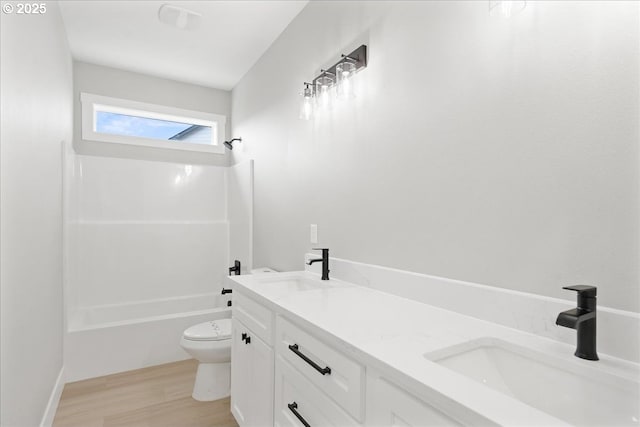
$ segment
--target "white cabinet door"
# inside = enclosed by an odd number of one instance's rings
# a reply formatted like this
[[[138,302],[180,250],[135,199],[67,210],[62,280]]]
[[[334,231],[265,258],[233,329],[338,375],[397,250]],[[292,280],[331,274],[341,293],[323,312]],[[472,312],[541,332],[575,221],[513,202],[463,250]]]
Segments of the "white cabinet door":
[[[231,409],[240,427],[248,427],[257,426],[261,427],[273,425],[273,385],[274,369],[273,350],[241,322],[234,318],[233,322],[231,386]]]
[[[250,343],[245,346],[250,348],[249,355],[249,364],[251,374],[249,378],[250,398],[250,413],[249,426],[273,426],[274,386],[274,354],[273,349],[266,344],[259,338],[251,336]]]
[[[376,375],[367,375],[366,425],[373,427],[415,427],[438,426],[458,426],[462,424],[428,403],[410,394],[383,378]]]
[[[249,373],[247,369],[249,365],[248,354],[249,350],[242,339],[241,334],[246,332],[242,324],[233,318],[232,323],[231,383],[231,410],[239,425],[243,426],[247,424],[247,413],[249,382]]]

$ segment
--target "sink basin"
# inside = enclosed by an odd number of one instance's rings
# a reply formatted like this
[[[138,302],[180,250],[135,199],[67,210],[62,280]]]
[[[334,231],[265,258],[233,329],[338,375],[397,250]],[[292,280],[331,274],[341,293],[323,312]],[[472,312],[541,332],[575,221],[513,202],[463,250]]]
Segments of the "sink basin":
[[[555,417],[574,425],[613,426],[639,426],[640,415],[639,382],[602,372],[596,365],[600,362],[594,362],[593,368],[585,366],[581,363],[554,358],[528,349],[509,342],[493,338],[481,338],[425,354],[426,358]]]
[[[286,275],[271,275],[257,278],[255,280],[268,286],[273,290],[280,291],[306,291],[324,289],[330,288],[335,286],[335,281],[324,281],[312,278],[304,274],[290,274]]]

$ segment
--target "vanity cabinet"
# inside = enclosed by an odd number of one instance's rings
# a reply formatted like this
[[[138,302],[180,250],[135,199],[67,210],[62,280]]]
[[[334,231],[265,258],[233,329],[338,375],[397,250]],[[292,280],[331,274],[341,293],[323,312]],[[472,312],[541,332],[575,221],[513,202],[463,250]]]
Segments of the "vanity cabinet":
[[[232,319],[231,406],[232,413],[241,427],[266,426],[273,425],[274,360],[274,354],[271,337],[272,312],[244,295],[238,294],[234,296],[234,306]]]
[[[447,426],[461,424],[440,410],[410,393],[390,380],[377,374],[345,349],[319,338],[312,328],[305,327],[283,315],[279,315],[236,288],[234,292],[231,388],[231,409],[240,427],[261,426],[295,427],[344,426],[425,426],[430,425]]]

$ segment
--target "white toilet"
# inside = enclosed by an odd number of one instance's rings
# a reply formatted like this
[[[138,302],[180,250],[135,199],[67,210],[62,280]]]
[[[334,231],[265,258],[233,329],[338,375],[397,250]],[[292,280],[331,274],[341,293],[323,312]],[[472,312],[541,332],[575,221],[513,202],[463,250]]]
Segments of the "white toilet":
[[[180,344],[183,349],[199,362],[192,397],[199,401],[211,401],[230,396],[230,367],[231,345],[231,319],[221,319],[202,323],[190,327],[184,331]]]

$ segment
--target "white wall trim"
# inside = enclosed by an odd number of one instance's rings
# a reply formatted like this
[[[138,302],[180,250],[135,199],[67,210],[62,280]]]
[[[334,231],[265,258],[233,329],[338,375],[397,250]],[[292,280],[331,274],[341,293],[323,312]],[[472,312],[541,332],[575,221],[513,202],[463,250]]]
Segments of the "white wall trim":
[[[41,421],[40,427],[51,427],[52,425],[65,384],[64,369],[64,365],[60,370],[60,371],[53,388],[48,402]]]

